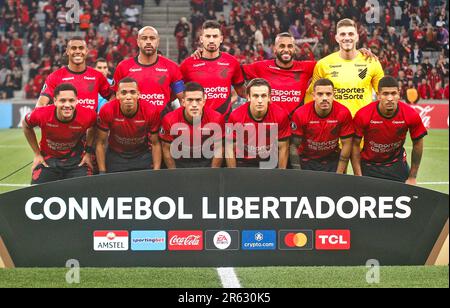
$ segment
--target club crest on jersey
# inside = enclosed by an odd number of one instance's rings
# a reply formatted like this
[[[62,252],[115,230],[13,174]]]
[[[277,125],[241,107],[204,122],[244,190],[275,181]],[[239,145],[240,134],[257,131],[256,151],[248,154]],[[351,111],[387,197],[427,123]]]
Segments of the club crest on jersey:
[[[368,69],[366,68],[362,70],[359,70],[359,72],[358,76],[362,79],[364,79],[367,75]]]
[[[162,84],[163,86],[167,78],[167,76],[162,76],[162,77],[158,79],[158,84],[162,86]]]
[[[88,82],[87,87],[89,92],[93,92],[94,91],[95,83],[96,82]]]
[[[226,68],[222,70],[220,74],[220,75],[222,78],[226,78],[228,74],[229,70],[230,69]]]
[[[164,135],[165,133],[165,131],[163,127],[161,127],[159,131],[160,133],[160,134]]]

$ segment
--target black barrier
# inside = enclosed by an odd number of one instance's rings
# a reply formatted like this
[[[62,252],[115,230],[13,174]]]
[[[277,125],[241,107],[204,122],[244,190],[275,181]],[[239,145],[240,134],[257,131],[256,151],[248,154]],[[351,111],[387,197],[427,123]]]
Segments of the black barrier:
[[[145,171],[97,176],[54,182],[11,192],[0,195],[0,235],[15,265],[19,267],[63,267],[69,259],[77,259],[81,266],[99,267],[164,266],[203,266],[338,265],[364,265],[368,259],[375,259],[382,265],[422,265],[426,263],[448,218],[448,195],[425,189],[394,182],[362,177],[293,170],[225,169],[182,169],[176,170]]]

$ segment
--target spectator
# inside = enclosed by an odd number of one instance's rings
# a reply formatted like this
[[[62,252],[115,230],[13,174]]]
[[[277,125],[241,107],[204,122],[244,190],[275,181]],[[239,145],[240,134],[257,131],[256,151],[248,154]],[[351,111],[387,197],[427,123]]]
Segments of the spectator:
[[[432,90],[429,84],[427,84],[427,80],[426,79],[422,79],[421,83],[418,87],[418,92],[421,99],[428,99],[432,98]]]
[[[128,25],[133,26],[138,26],[138,17],[140,14],[139,9],[136,7],[127,7],[124,12],[124,17],[126,18],[127,22]]]
[[[410,56],[410,62],[417,65],[417,64],[422,63],[423,53],[421,49],[420,48],[418,43],[415,43],[414,45],[414,49],[411,51]]]
[[[432,97],[434,99],[439,99],[437,100],[444,99],[444,90],[441,85],[441,83],[436,83]]]

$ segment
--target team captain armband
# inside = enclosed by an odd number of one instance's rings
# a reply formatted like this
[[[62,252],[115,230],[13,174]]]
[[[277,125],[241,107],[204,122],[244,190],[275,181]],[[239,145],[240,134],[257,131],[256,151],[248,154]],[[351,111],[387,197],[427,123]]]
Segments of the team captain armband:
[[[171,84],[171,88],[173,92],[173,93],[177,94],[184,91],[184,83],[182,79]]]

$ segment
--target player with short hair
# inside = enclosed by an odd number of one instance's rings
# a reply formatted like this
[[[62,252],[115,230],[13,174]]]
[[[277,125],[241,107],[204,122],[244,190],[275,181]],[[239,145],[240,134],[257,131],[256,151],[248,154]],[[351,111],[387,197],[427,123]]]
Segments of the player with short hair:
[[[78,93],[78,104],[83,107],[98,111],[98,101],[99,95],[106,99],[111,99],[115,93],[111,90],[110,85],[104,75],[93,68],[87,66],[86,61],[88,50],[86,42],[83,38],[76,36],[69,39],[65,53],[68,57],[68,65],[57,70],[49,75],[46,80],[37,103],[37,107],[44,106],[52,102],[55,88],[62,83],[69,83],[74,85]]]
[[[89,175],[89,171],[88,167],[92,168],[91,159],[92,148],[95,132],[96,115],[95,110],[84,108],[77,103],[77,90],[73,84],[63,83],[54,88],[52,100],[55,104],[34,109],[31,113],[27,114],[22,122],[24,134],[35,155],[32,166],[32,179],[31,184],[39,184],[47,182]],[[34,127],[40,127],[42,136],[39,145],[34,131]],[[83,146],[82,138],[86,135],[86,147]]]
[[[189,82],[193,81],[199,83],[205,88],[206,100],[206,107],[213,109],[228,117],[233,103],[231,86],[233,86],[239,96],[245,97],[245,92],[244,79],[240,65],[236,58],[225,52],[220,52],[220,46],[223,41],[223,35],[221,29],[221,25],[216,21],[205,21],[202,27],[202,33],[200,37],[200,41],[202,48],[202,57],[198,59],[191,57],[187,58],[181,63],[180,68],[184,81]]]
[[[137,43],[139,48],[139,53],[136,57],[127,59],[120,62],[117,67],[114,74],[114,81],[116,84],[122,79],[126,77],[131,77],[137,80],[140,91],[140,101],[150,104],[152,108],[158,111],[162,116],[170,110],[171,95],[177,98],[181,101],[184,87],[183,82],[183,78],[177,64],[171,60],[158,54],[158,50],[160,39],[158,32],[154,27],[146,26],[139,30],[137,39]]]
[[[399,89],[397,80],[390,76],[386,76],[379,81],[378,88],[378,100],[360,109],[354,117],[355,135],[352,153],[352,162],[354,174],[358,176],[369,176],[403,182],[415,185],[418,172],[423,152],[423,138],[427,132],[418,113],[406,103],[400,101]],[[406,135],[409,130],[413,145],[411,157],[411,169],[408,165],[404,146]],[[362,137],[365,141],[362,151],[359,149]]]
[[[206,104],[206,96],[204,88],[198,83],[194,82],[190,82],[185,85],[184,95],[182,101],[182,107],[167,114],[163,119],[159,135],[162,142],[164,161],[168,169],[181,168],[211,167],[216,168],[221,167],[223,154],[224,120],[223,116],[218,112],[210,108],[205,108]]]
[[[313,100],[311,95],[313,89],[313,85],[318,79],[325,78],[331,80],[334,85],[334,96],[335,100],[347,107],[353,117],[360,108],[372,102],[373,93],[378,87],[378,82],[384,75],[382,67],[379,61],[368,58],[360,51],[356,49],[359,38],[356,25],[354,21],[350,19],[343,19],[337,23],[335,39],[339,46],[339,51],[331,54],[318,61],[315,67],[312,80],[305,102],[309,102]]]
[[[290,149],[290,159],[292,167],[298,169],[332,172],[343,174],[346,169],[351,156],[352,146],[352,139],[354,132],[351,113],[346,107],[334,100],[334,85],[329,79],[318,79],[314,85],[314,103],[302,106],[294,112],[291,123],[292,133]],[[342,143],[342,149],[339,148],[339,139]],[[300,157],[298,151],[299,146],[301,149]]]
[[[160,124],[160,118],[158,112],[150,105],[138,98],[140,94],[137,80],[127,77],[118,82],[117,99],[107,103],[100,111],[97,125],[98,129],[96,148],[96,156],[100,173],[108,173],[150,169],[160,169],[162,157],[161,148],[158,136],[158,132]],[[149,141],[149,135],[152,147],[150,152],[148,145]],[[108,148],[106,151],[106,143],[108,143]]]
[[[108,78],[109,70],[108,63],[106,59],[102,58],[98,58],[95,62],[94,64],[94,68],[98,71],[102,73],[105,77],[110,85],[114,84],[113,83],[113,79]],[[98,113],[102,106],[108,102],[108,100],[104,98],[99,94],[98,103],[98,109],[97,111]]]
[[[271,85],[264,79],[258,78],[250,81],[247,87],[247,96],[248,102],[234,110],[230,116],[226,128],[226,158],[227,166],[232,168],[239,167],[263,167],[265,162],[271,162],[274,154],[276,155],[276,160],[274,166],[284,170],[287,166],[289,150],[289,140],[291,133],[289,122],[289,115],[284,109],[275,104],[271,104]],[[275,130],[275,137],[270,133]]]

